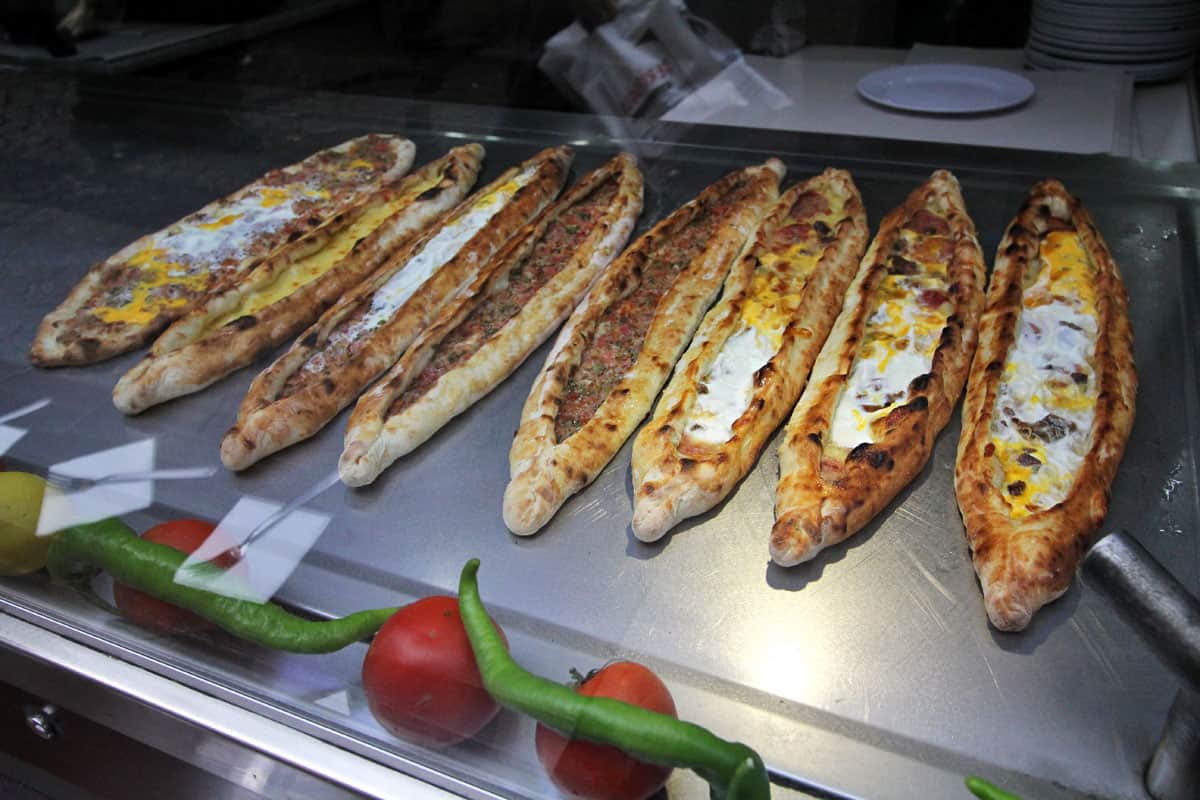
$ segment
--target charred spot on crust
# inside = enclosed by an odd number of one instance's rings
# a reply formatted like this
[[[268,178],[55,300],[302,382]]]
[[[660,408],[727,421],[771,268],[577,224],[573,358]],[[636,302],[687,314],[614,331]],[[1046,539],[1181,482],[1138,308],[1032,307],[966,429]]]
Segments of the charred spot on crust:
[[[986,366],[986,371],[991,372],[998,372],[1003,370],[1003,362],[997,360],[993,360]]]
[[[318,333],[314,331],[304,338],[301,343],[303,347],[312,348],[316,346],[318,338]]]
[[[311,226],[315,227],[321,224],[321,220],[319,216],[314,215],[307,218],[306,223]]]
[[[771,363],[768,362],[755,373],[755,382],[756,386],[762,386],[769,378],[774,369]],[[760,407],[761,409],[761,398],[760,401]]]
[[[253,315],[243,315],[231,321],[227,326],[240,330],[246,330],[255,326],[259,320]]]
[[[288,235],[287,240],[289,243],[294,242],[298,239],[303,235],[302,231],[297,230],[292,232]]]
[[[929,372],[915,377],[910,383],[910,390],[918,392],[923,391],[927,389],[933,376]]]
[[[668,424],[664,424],[658,429],[658,433],[663,434],[668,434],[672,431],[672,427]]]
[[[926,396],[923,395],[916,398],[905,405],[905,407],[916,411],[924,411],[928,409],[929,402]]]
[[[322,381],[322,386],[325,392],[332,395],[336,389],[336,385],[332,379],[328,378],[324,378]]]
[[[687,472],[693,470],[697,466],[697,462],[690,458],[684,457],[680,459],[680,467],[682,471]]]
[[[1025,492],[1026,486],[1025,482],[1019,480],[1011,483],[1006,487],[1009,494],[1014,497],[1019,497]]]
[[[865,458],[871,446],[870,443],[865,442],[856,446],[847,454],[846,459],[847,462],[859,460]]]
[[[618,427],[615,423],[611,421],[604,422],[605,429],[611,432],[616,431]]]
[[[822,435],[818,432],[812,432],[814,433],[809,433],[807,438],[814,443],[818,445],[822,445]]]

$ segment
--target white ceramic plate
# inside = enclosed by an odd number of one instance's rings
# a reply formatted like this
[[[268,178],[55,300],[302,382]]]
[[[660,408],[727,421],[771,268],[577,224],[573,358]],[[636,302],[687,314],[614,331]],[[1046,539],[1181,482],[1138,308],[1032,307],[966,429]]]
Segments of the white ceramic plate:
[[[870,101],[890,108],[936,114],[980,113],[1011,108],[1027,101],[1036,92],[1033,84],[1021,75],[1000,69],[956,64],[914,64],[879,69],[864,76],[857,84],[858,93]]]

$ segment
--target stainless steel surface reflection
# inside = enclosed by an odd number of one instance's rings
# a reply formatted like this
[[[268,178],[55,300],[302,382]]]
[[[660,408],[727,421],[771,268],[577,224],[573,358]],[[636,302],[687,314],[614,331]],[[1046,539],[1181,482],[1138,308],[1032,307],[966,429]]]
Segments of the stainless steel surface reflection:
[[[791,571],[773,567],[767,554],[777,462],[775,441],[728,501],[651,547],[632,537],[629,447],[537,537],[518,540],[506,533],[499,513],[511,437],[544,349],[494,392],[363,491],[336,487],[311,503],[334,520],[281,593],[291,603],[331,614],[453,589],[464,560],[479,556],[482,592],[526,665],[552,678],[620,656],[644,660],[664,673],[685,716],[755,745],[779,777],[859,797],[962,797],[961,775],[979,772],[1031,797],[1144,797],[1140,777],[1175,690],[1171,678],[1100,598],[1075,586],[1020,635],[995,634],[987,625],[951,488],[958,418],[941,435],[929,466],[865,532]],[[852,170],[874,225],[936,166],[956,171],[989,258],[1032,182],[1054,174],[1089,205],[1128,281],[1141,380],[1137,424],[1114,489],[1107,527],[1130,529],[1193,592],[1200,581],[1200,510],[1197,493],[1198,214],[1200,170],[1120,160],[708,127],[660,126],[653,141],[612,141],[610,123],[574,116],[268,91],[207,91],[173,85],[57,83],[26,87],[0,78],[9,111],[0,124],[0,147],[13,155],[1,164],[0,230],[11,287],[0,299],[0,376],[6,408],[53,396],[8,457],[40,466],[88,450],[154,436],[161,466],[194,463],[198,454],[213,453],[254,373],[246,370],[204,392],[126,420],[109,405],[109,390],[137,355],[82,369],[35,372],[22,354],[40,316],[58,302],[86,265],[277,164],[369,129],[403,131],[418,143],[418,160],[430,160],[464,139],[487,139],[486,180],[545,145],[578,140],[577,174],[599,164],[623,145],[642,155],[647,193],[642,230],[726,171],[778,154],[787,163],[789,184],[832,164]],[[329,661],[331,673],[351,682],[350,714],[331,713],[297,676],[315,662],[232,655],[224,649],[158,642],[130,646],[176,662],[179,680],[198,670],[271,707],[288,709],[354,750],[393,752],[516,795],[551,795],[533,759],[528,721],[505,717],[469,746],[436,756],[388,739],[357,702],[357,653]],[[339,455],[345,415],[312,440],[238,475],[219,473],[203,489],[163,483],[153,513],[218,518],[244,493],[283,502],[327,473]],[[68,619],[85,618],[100,642],[130,639],[128,627],[104,623],[45,587],[24,583],[0,591]]]

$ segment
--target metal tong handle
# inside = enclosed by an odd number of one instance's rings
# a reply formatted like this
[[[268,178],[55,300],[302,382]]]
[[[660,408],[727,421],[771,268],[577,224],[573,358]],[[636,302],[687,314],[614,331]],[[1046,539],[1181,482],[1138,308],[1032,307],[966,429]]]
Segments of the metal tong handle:
[[[1200,786],[1200,603],[1127,532],[1119,531],[1107,536],[1094,546],[1082,562],[1081,571],[1089,585],[1103,593],[1164,664],[1179,677],[1183,685],[1170,708],[1165,726],[1146,773],[1145,782],[1148,793],[1157,800],[1195,800],[1196,787]]]

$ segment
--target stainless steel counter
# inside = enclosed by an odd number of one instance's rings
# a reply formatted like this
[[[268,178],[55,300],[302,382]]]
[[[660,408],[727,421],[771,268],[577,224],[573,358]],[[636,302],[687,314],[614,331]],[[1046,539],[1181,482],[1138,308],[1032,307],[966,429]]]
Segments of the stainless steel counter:
[[[663,673],[683,715],[757,747],[780,785],[858,797],[963,797],[961,775],[978,772],[1032,797],[1144,797],[1140,776],[1175,689],[1170,677],[1098,597],[1076,585],[1020,635],[989,630],[951,489],[957,419],[943,432],[928,468],[865,532],[791,571],[771,566],[767,553],[777,461],[774,443],[728,501],[651,547],[630,533],[629,447],[537,537],[517,540],[506,532],[499,513],[511,436],[544,349],[494,392],[363,491],[336,486],[312,503],[333,521],[280,593],[290,604],[331,615],[452,590],[466,558],[482,558],[481,589],[520,661],[541,674],[560,677],[617,656],[643,660]],[[0,412],[49,396],[53,405],[19,422],[29,431],[5,458],[36,467],[118,444],[154,437],[160,467],[215,463],[218,440],[231,422],[254,370],[135,418],[123,418],[108,402],[111,387],[137,354],[87,368],[40,372],[23,358],[36,324],[92,262],[274,166],[367,130],[399,131],[416,141],[421,162],[464,140],[481,140],[489,151],[482,182],[547,144],[573,144],[578,175],[623,147],[639,154],[647,180],[642,230],[725,171],[775,155],[785,159],[790,183],[830,165],[850,168],[863,193],[872,226],[936,166],[958,174],[988,258],[1033,181],[1055,175],[1088,204],[1122,268],[1129,288],[1140,377],[1137,423],[1113,491],[1108,526],[1129,528],[1191,591],[1200,587],[1200,497],[1197,493],[1198,401],[1200,167],[1162,167],[1117,159],[661,123],[650,140],[613,141],[611,121],[510,110],[131,81],[115,83],[0,75],[0,243],[9,289],[0,300]],[[554,796],[533,754],[531,721],[506,713],[471,742],[437,754],[391,738],[369,717],[358,680],[363,647],[321,657],[281,656],[221,638],[157,639],[35,577],[0,582],[3,609],[361,754],[472,796]],[[219,519],[244,494],[285,501],[332,471],[339,453],[345,414],[318,436],[239,475],[223,472],[201,484],[160,484],[155,506],[133,521],[187,514]],[[691,796],[703,787],[678,772],[670,796]]]

